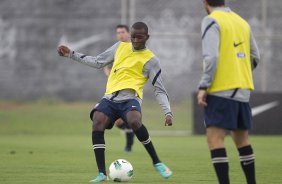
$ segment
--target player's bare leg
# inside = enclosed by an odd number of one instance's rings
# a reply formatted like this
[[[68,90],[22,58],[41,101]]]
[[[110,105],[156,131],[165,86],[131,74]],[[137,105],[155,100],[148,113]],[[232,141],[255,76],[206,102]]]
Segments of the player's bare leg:
[[[93,120],[92,129],[92,139],[93,147],[95,155],[97,166],[99,171],[99,175],[94,179],[90,181],[92,182],[99,182],[107,180],[106,172],[105,159],[105,148],[104,131],[109,124],[110,124],[110,120],[104,113],[96,111],[97,112],[94,112],[92,120]]]
[[[121,118],[117,120],[116,120],[115,124],[118,128],[122,128],[125,123]]]
[[[123,130],[124,130],[126,137],[126,145],[124,149],[125,153],[126,151],[127,153],[132,151],[132,147],[134,142],[134,133],[132,129],[120,118],[121,119],[116,120],[115,125],[119,128]]]
[[[155,169],[160,173],[162,177],[167,178],[171,176],[173,174],[172,173],[169,168],[162,163],[161,162],[158,157],[150,137],[148,132],[146,128],[142,123],[142,116],[140,112],[138,111],[131,111],[127,113],[126,118],[127,116],[127,121],[129,125],[133,130],[136,136],[141,143],[142,143],[149,154],[153,162]]]
[[[232,131],[232,136],[235,144],[239,152],[241,165],[245,175],[248,184],[254,184],[256,183],[255,174],[255,158],[253,150],[249,141],[249,137],[248,132],[247,130],[234,130],[236,131]]]
[[[224,145],[225,131],[224,129],[211,126],[206,129],[207,138],[207,142],[211,153],[212,162],[214,166],[217,176],[218,180],[220,184],[228,184],[230,183],[229,178],[229,171],[228,159]]]
[[[231,131],[231,134],[234,142],[237,148],[239,148],[250,145],[249,140],[249,135],[247,130],[233,130],[235,131]]]
[[[210,150],[218,149],[223,148],[224,148],[224,142],[225,134],[226,134],[224,129],[215,127],[208,127],[206,131],[207,137],[207,142]]]

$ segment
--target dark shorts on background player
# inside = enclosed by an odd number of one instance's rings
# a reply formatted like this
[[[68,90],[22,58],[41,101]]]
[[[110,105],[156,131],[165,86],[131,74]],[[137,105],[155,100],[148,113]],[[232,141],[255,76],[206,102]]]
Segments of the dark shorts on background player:
[[[205,124],[207,128],[211,126],[213,126],[230,130],[237,130],[235,129],[246,130],[251,129],[252,125],[252,116],[251,109],[249,103],[246,103],[233,100],[215,96],[209,95],[207,97],[207,106],[204,110]]]
[[[92,120],[93,115],[95,111],[101,112],[103,113],[110,118],[111,122],[107,129],[111,129],[114,125],[115,121],[120,118],[122,118],[123,121],[126,122],[126,114],[130,111],[137,111],[141,113],[141,108],[140,104],[137,100],[133,99],[127,100],[123,102],[114,102],[103,98],[91,112],[90,115],[90,119]]]

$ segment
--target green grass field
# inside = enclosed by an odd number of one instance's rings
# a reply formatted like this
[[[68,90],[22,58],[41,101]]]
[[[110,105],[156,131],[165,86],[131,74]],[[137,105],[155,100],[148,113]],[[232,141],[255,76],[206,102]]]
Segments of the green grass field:
[[[88,183],[97,173],[91,142],[91,126],[88,116],[91,104],[85,103],[73,103],[69,104],[43,101],[44,102],[22,103],[0,103],[0,184],[13,184],[17,183],[38,184],[77,184]],[[156,184],[160,183],[195,184],[217,184],[204,136],[187,136],[183,137],[169,136],[151,136],[160,157],[174,172],[173,177],[167,180],[162,179],[154,170],[148,155],[142,146],[137,140],[134,146],[134,152],[130,154],[123,153],[124,141],[124,137],[118,129],[115,128],[111,131],[106,131],[106,138],[107,148],[106,152],[107,166],[116,159],[121,158],[129,160],[132,164],[134,168],[134,178],[128,183],[141,183]],[[282,184],[282,136],[254,136],[251,138],[256,154],[257,179],[259,184]],[[163,126],[163,116],[161,111],[157,104],[153,103],[145,103],[143,106],[144,118],[144,122],[148,128],[152,132],[159,130],[165,131],[191,130],[191,116],[189,103],[183,103],[174,105],[175,123],[174,127],[169,128]],[[233,145],[229,136],[226,141],[230,163],[231,184],[241,184],[245,183],[242,171],[241,171],[236,149]]]

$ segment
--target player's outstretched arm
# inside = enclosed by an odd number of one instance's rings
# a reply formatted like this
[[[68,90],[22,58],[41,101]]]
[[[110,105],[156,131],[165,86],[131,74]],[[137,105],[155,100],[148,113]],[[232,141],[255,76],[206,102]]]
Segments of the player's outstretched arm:
[[[145,76],[147,76],[150,80],[154,88],[154,92],[157,100],[162,108],[165,114],[165,126],[172,126],[173,122],[173,117],[172,113],[168,96],[167,92],[163,84],[161,76],[161,70],[159,60],[155,57],[153,58],[145,64],[143,72]]]
[[[119,44],[119,42],[118,42],[108,49],[102,53],[97,56],[89,56],[75,51],[71,51],[68,47],[64,46],[59,46],[58,48],[58,52],[60,56],[68,57],[75,61],[95,68],[100,69],[109,64],[113,63],[116,50]]]

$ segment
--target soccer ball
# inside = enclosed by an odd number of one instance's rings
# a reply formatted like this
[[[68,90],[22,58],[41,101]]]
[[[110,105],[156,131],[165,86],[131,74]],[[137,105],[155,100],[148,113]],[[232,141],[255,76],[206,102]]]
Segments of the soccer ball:
[[[116,182],[126,182],[130,180],[132,178],[133,174],[133,168],[131,164],[126,160],[122,159],[118,159],[111,164],[109,168],[109,175],[112,180]]]

